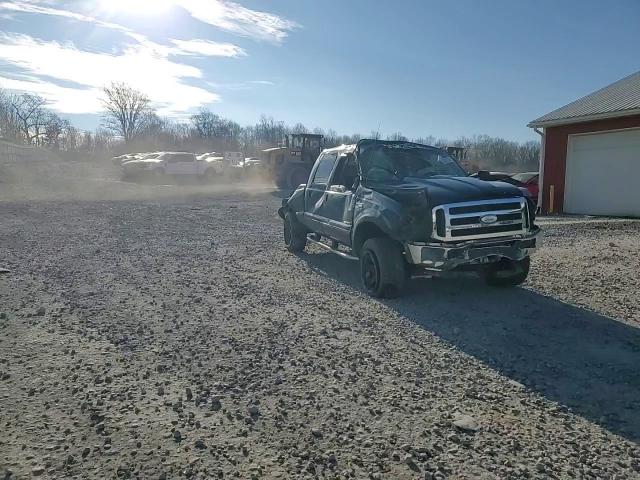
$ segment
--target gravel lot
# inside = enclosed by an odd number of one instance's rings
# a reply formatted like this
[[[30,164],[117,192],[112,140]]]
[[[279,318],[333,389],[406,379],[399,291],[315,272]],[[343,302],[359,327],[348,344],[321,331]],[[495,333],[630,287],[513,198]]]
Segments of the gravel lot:
[[[632,221],[545,220],[545,245],[534,260],[531,278],[524,288],[496,291],[469,277],[414,281],[406,298],[380,302],[367,297],[360,291],[355,264],[311,248],[300,257],[287,253],[282,244],[277,195],[261,187],[140,187],[113,182],[64,199],[64,188],[50,196],[29,186],[24,197],[16,187],[0,203],[0,266],[11,271],[0,276],[0,478],[154,479],[197,478],[566,479],[640,479],[640,310],[637,297],[640,286],[640,223]]]

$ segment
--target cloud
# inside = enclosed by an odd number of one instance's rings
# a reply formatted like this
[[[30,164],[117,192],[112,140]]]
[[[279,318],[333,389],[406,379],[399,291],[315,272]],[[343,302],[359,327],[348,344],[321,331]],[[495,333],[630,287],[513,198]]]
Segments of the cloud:
[[[36,94],[46,99],[49,107],[60,112],[70,114],[95,113],[99,113],[104,110],[100,101],[101,91],[94,88],[84,89],[63,87],[55,84],[34,78],[26,80],[10,78],[4,76],[0,76],[0,87],[11,90],[22,91]]]
[[[245,49],[230,43],[223,43],[197,39],[187,40],[171,40],[175,47],[169,47],[151,41],[147,37],[119,24],[103,21],[91,16],[66,10],[48,7],[37,4],[32,0],[24,1],[0,2],[0,11],[5,10],[16,12],[37,14],[61,17],[92,24],[105,28],[118,31],[159,54],[164,55],[170,53],[176,55],[192,55],[234,57],[246,55]]]
[[[297,23],[271,13],[249,9],[237,3],[224,0],[165,0],[170,4],[183,8],[195,19],[226,31],[245,37],[277,43],[281,43],[288,35],[293,30],[300,27]],[[48,2],[44,3],[37,0],[15,0],[17,1],[0,2],[0,10],[28,13],[33,13],[64,17],[78,21],[89,22],[106,28],[110,28],[122,31],[126,33],[131,31],[120,25],[100,20],[94,17],[73,11],[50,7]],[[138,0],[129,0],[133,2]]]
[[[5,83],[4,87],[30,91],[27,87],[32,87],[55,105],[56,110],[69,113],[79,113],[82,103],[72,97],[71,92],[76,91],[84,103],[91,95],[94,100],[87,103],[86,113],[95,112],[95,99],[100,97],[100,88],[112,81],[122,81],[146,93],[158,107],[161,115],[173,116],[220,100],[219,95],[208,90],[185,83],[185,79],[200,79],[203,73],[198,68],[169,60],[167,55],[141,45],[130,46],[117,54],[81,51],[72,44],[63,44],[53,41],[45,41],[25,35],[13,34],[0,34],[0,59],[13,65],[21,71],[35,78],[35,82],[21,83],[22,88],[16,88],[16,81]],[[63,82],[71,82],[80,86],[76,89],[59,87],[55,82],[47,81],[47,77]]]
[[[246,54],[245,50],[235,45],[228,43],[222,43],[205,40],[196,39],[192,40],[182,40],[174,39],[170,41],[178,48],[173,50],[173,54],[184,55],[219,56],[224,57],[234,57],[245,56]]]
[[[207,86],[208,85],[217,90],[226,90],[233,91],[250,90],[257,86],[276,86],[277,84],[271,81],[265,80],[251,80],[249,81],[233,83],[221,83],[207,82]]]
[[[111,22],[106,22],[90,16],[75,12],[46,6],[36,0],[22,0],[24,1],[0,2],[0,10],[4,10],[12,12],[29,13],[61,17],[78,21],[90,23],[107,28],[121,31],[125,33],[132,31],[125,27]]]
[[[183,8],[193,17],[203,22],[219,28],[242,36],[279,43],[286,38],[289,32],[299,27],[298,24],[277,15],[265,12],[249,9],[237,3],[221,0],[175,0],[173,3]]]
[[[71,22],[83,22],[121,33],[128,43],[115,52],[86,51],[71,42],[46,41],[28,35],[0,32],[0,60],[14,67],[14,75],[4,72],[0,79],[0,87],[37,93],[48,100],[52,108],[64,113],[95,113],[101,111],[100,100],[102,87],[112,81],[122,81],[146,93],[157,106],[159,114],[174,117],[187,114],[192,110],[220,100],[220,96],[207,88],[206,85],[217,89],[213,83],[202,84],[205,88],[194,86],[193,81],[204,81],[201,69],[184,62],[191,56],[218,57],[239,57],[248,55],[244,49],[231,43],[216,42],[204,39],[166,39],[166,44],[158,43],[126,26],[111,22],[103,9],[94,7],[98,2],[88,1],[61,2],[49,0],[0,0],[0,16],[23,14],[58,17]],[[184,9],[194,18],[217,28],[242,36],[278,44],[294,29],[299,27],[296,23],[270,13],[250,9],[226,0],[163,0],[175,7]],[[234,83],[235,88],[245,88],[253,83],[267,85],[271,82],[259,81]]]

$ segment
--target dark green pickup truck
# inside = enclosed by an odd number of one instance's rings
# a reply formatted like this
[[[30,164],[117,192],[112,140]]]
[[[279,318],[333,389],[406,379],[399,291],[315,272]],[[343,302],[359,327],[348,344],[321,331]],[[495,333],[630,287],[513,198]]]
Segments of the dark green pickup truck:
[[[293,252],[302,251],[310,241],[347,259],[359,261],[363,286],[370,295],[380,297],[400,295],[408,278],[459,270],[476,270],[490,285],[509,286],[521,284],[528,275],[531,255],[539,241],[539,229],[535,224],[535,205],[526,190],[501,182],[492,182],[470,177],[447,152],[438,148],[409,142],[396,141],[362,140],[356,144],[324,150],[317,159],[306,184],[300,185],[284,202],[278,213],[284,221],[284,237],[287,248]]]

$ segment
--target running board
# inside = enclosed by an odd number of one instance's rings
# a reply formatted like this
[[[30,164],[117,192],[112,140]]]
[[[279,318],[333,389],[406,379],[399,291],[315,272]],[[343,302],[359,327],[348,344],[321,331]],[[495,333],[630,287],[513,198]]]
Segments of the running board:
[[[344,252],[339,251],[324,243],[320,241],[314,239],[310,235],[306,238],[310,242],[321,247],[326,250],[348,260],[359,261],[358,257],[353,256],[348,254]]]

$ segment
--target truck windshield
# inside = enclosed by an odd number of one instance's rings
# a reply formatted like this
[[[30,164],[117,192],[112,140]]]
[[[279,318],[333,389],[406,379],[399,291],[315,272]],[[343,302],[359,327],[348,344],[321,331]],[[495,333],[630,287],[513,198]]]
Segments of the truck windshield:
[[[465,172],[449,154],[437,148],[410,144],[380,144],[368,146],[365,150],[360,152],[359,158],[364,178],[370,181],[383,182],[392,182],[412,178],[421,179],[436,176],[466,176]]]

